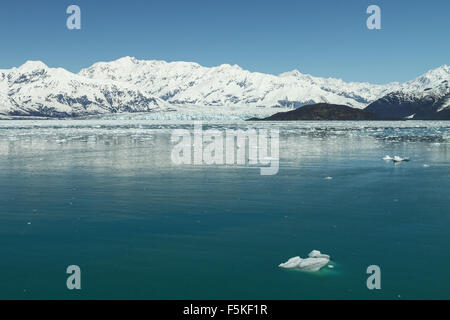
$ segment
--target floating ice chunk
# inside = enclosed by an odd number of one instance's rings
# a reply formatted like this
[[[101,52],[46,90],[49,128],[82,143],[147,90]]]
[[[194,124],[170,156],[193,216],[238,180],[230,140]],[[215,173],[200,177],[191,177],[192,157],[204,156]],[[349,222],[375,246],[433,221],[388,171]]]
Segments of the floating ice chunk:
[[[423,167],[425,168],[429,168],[431,166],[427,164],[424,164]]]
[[[328,176],[328,177],[323,178],[326,180],[333,180],[333,177]]]
[[[279,267],[287,269],[297,269],[314,272],[318,271],[329,263],[330,259],[330,255],[322,254],[320,251],[314,250],[309,254],[309,257],[305,259],[300,258],[299,256],[291,258],[286,262],[279,265]]]
[[[403,158],[399,156],[394,156],[394,158],[390,157],[392,156],[387,155],[382,159],[386,161],[400,162],[404,162],[409,161],[409,158]]]
[[[318,271],[329,263],[329,259],[323,258],[306,258],[308,259],[303,259],[298,266],[298,268],[306,271],[310,271],[314,272]]]
[[[300,264],[303,259],[302,259],[298,256],[296,257],[290,258],[287,262],[280,264],[279,267],[288,269],[297,268],[299,264]]]
[[[395,162],[405,162],[409,161],[409,158],[402,158],[399,156],[395,156],[393,160]]]
[[[308,256],[310,258],[325,258],[329,260],[330,260],[330,256],[325,254],[323,254],[319,251],[318,250],[314,250],[310,252]]]

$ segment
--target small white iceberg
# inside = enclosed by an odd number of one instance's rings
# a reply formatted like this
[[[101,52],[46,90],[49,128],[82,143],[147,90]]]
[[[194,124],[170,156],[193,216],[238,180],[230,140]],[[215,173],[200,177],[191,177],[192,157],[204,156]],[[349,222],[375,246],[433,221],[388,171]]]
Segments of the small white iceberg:
[[[384,159],[382,160],[388,161],[392,161],[396,163],[401,162],[405,162],[409,161],[409,158],[403,158],[399,156],[395,156],[392,158],[391,156],[387,155],[381,159]]]
[[[297,269],[314,272],[318,271],[329,263],[330,259],[330,255],[322,254],[320,251],[314,250],[308,255],[308,258],[304,259],[298,256],[291,258],[286,262],[279,265],[279,267],[287,269]]]
[[[325,254],[323,254],[319,251],[318,250],[314,250],[310,252],[308,256],[310,258],[325,258],[329,260],[330,260],[330,256]]]
[[[395,162],[405,162],[409,161],[409,158],[402,158],[398,156],[395,156],[393,160]]]

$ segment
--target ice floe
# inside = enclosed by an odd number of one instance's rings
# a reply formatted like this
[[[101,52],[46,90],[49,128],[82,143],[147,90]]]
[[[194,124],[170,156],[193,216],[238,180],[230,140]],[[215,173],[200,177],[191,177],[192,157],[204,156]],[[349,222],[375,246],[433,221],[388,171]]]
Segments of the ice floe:
[[[409,158],[404,158],[397,156],[395,156],[393,160],[395,162],[405,162],[409,161]]]
[[[381,159],[384,159],[382,160],[388,161],[392,161],[397,163],[400,162],[405,162],[409,161],[409,158],[403,158],[399,156],[396,156],[392,157],[388,155],[387,155]]]
[[[291,258],[286,262],[279,265],[279,267],[287,269],[297,269],[314,272],[318,271],[329,263],[330,259],[330,255],[322,254],[320,251],[314,250],[307,256],[309,257],[304,259],[298,256]]]

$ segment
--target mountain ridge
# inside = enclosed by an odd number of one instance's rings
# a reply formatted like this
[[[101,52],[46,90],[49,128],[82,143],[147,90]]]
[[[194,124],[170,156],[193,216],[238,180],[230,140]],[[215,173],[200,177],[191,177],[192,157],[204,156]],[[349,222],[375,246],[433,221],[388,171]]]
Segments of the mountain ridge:
[[[382,117],[392,117],[405,119],[426,120],[450,120],[450,67],[445,65],[437,69],[431,70],[421,77],[419,81],[413,82],[412,81],[405,83],[403,90],[392,92],[369,104],[365,109]]]
[[[374,114],[368,111],[349,107],[350,106],[321,103],[318,104],[308,105],[297,109],[285,112],[280,112],[265,118],[251,118],[246,121],[321,121],[326,121],[331,120],[344,121],[381,120],[381,118]]]
[[[447,64],[431,70],[415,79],[404,83],[393,82],[385,85],[355,82],[346,82],[340,79],[315,77],[296,70],[274,75],[245,70],[237,65],[224,64],[214,67],[205,67],[195,62],[152,60],[141,60],[131,57],[124,57],[110,62],[97,62],[77,73],[73,73],[62,68],[51,68],[41,61],[28,61],[18,67],[0,70],[0,113],[5,115],[65,117],[71,117],[122,112],[148,112],[173,110],[177,106],[193,106],[217,108],[223,108],[239,106],[261,108],[280,108],[293,109],[306,105],[317,103],[339,104],[361,109],[395,92],[409,93],[414,96],[418,92],[423,96],[446,93],[448,88],[439,87],[438,82],[448,80],[450,68]],[[446,109],[447,105],[441,105],[436,107]]]

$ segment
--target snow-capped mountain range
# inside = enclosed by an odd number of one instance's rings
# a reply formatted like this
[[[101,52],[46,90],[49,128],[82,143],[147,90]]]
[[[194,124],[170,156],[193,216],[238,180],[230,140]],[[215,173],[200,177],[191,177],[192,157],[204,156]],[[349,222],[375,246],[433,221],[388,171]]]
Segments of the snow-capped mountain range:
[[[106,113],[148,111],[166,108],[166,103],[131,84],[105,80],[101,81],[91,79],[74,74],[61,68],[48,68],[44,63],[37,61],[29,61],[18,68],[13,68],[9,70],[0,70],[0,113],[14,115],[29,115],[57,117],[62,116],[73,116]]]
[[[247,71],[236,65],[221,65],[217,67],[204,67],[196,63],[184,62],[147,61],[126,57],[110,62],[99,62],[75,74],[61,68],[50,68],[40,61],[29,61],[19,67],[0,71],[0,115],[64,117],[125,112],[155,112],[176,111],[181,106],[209,107],[224,109],[233,107],[266,109],[279,108],[295,108],[314,103],[325,103],[342,104],[361,109],[381,98],[391,94],[414,99],[418,96],[422,98],[432,96],[436,98],[448,95],[449,91],[448,85],[450,73],[450,66],[442,66],[406,83],[391,83],[384,85],[376,85],[367,83],[345,82],[339,79],[314,77],[300,72],[296,70],[278,75],[273,75]],[[437,108],[444,109],[450,107],[446,101]]]
[[[429,72],[415,80],[405,83],[400,90],[393,91],[370,104],[365,110],[376,114],[381,117],[386,118],[414,119],[425,120],[450,120],[450,66],[443,66]]]

